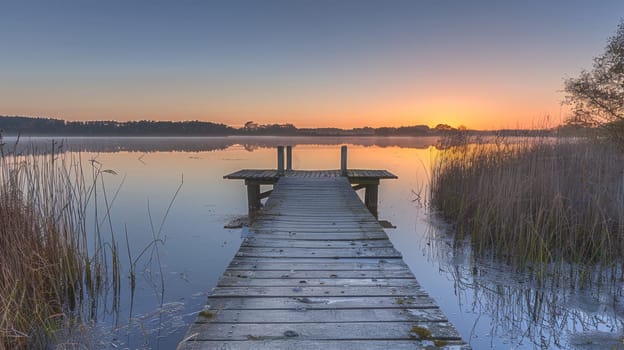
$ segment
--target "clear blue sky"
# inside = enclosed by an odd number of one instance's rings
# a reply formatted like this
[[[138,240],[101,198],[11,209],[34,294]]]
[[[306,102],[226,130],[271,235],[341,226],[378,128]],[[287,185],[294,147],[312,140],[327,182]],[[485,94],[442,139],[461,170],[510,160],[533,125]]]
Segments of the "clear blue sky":
[[[558,122],[563,78],[576,75],[582,68],[591,68],[592,57],[600,53],[624,14],[624,1],[535,1],[399,1],[331,0],[237,1],[58,1],[0,0],[0,114],[49,116],[75,120],[111,119],[210,120],[239,126],[249,119],[262,123],[291,122],[299,126],[337,126],[341,127],[448,123],[483,128],[529,126],[549,115]]]

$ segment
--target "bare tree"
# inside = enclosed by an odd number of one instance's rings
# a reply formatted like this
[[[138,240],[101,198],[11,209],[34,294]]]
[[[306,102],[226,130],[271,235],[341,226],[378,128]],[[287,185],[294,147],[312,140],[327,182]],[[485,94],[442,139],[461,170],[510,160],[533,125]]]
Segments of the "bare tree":
[[[592,71],[582,71],[578,77],[565,80],[565,87],[566,97],[564,102],[571,106],[573,112],[568,121],[572,124],[595,127],[603,130],[615,141],[624,146],[624,21],[621,21],[614,35],[607,40],[607,45],[603,54],[594,58]]]

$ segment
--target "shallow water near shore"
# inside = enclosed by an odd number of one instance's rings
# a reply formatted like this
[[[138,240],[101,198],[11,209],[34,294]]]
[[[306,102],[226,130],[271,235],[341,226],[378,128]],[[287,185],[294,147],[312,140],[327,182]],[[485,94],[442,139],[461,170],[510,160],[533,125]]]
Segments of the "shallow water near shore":
[[[600,289],[584,290],[568,287],[556,289],[535,285],[528,276],[496,262],[473,257],[469,245],[451,239],[452,230],[426,209],[427,186],[431,163],[437,152],[435,138],[276,138],[272,137],[223,138],[59,138],[53,142],[58,151],[79,154],[88,168],[93,160],[109,171],[104,178],[109,198],[113,198],[110,211],[112,233],[122,252],[126,251],[126,235],[129,252],[121,255],[122,286],[118,302],[111,299],[113,293],[105,294],[98,300],[96,315],[87,329],[73,329],[71,336],[60,334],[57,349],[80,338],[89,348],[118,349],[172,349],[183,338],[189,324],[205,304],[207,296],[237,250],[244,234],[244,229],[225,229],[224,225],[247,211],[245,186],[242,181],[224,180],[222,176],[243,168],[273,168],[276,164],[275,145],[293,144],[293,168],[298,169],[337,169],[340,164],[340,145],[349,145],[348,164],[350,168],[385,169],[397,175],[398,180],[383,180],[379,190],[379,218],[397,226],[385,230],[425,290],[434,298],[465,340],[476,349],[605,348],[623,348],[622,335],[624,310],[620,301],[622,285],[608,285]],[[50,138],[20,139],[18,152],[28,152],[33,141],[38,152],[46,152],[53,144]],[[136,260],[136,288],[131,291],[130,274],[131,260]],[[15,139],[5,138],[6,147],[10,147]]]

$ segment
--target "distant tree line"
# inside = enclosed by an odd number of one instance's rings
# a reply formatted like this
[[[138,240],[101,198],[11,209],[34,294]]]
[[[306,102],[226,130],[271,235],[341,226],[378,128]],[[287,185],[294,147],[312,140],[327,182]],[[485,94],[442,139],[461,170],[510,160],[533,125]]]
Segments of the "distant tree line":
[[[126,122],[108,121],[67,121],[49,118],[38,118],[15,116],[0,116],[0,127],[5,135],[46,136],[51,135],[74,136],[206,136],[231,134],[237,130],[226,125],[209,122],[195,121],[176,122],[162,121],[130,121]]]
[[[237,128],[223,124],[203,121],[129,121],[125,122],[111,121],[67,121],[59,119],[36,117],[12,116],[0,116],[0,129],[3,135],[44,136],[233,136],[237,135],[260,136],[264,135],[271,136],[436,136],[457,133],[482,135],[487,134],[503,134],[511,136],[522,136],[533,135],[538,132],[543,136],[544,130],[513,130],[483,131],[469,130],[462,126],[455,128],[446,124],[439,124],[433,128],[426,125],[420,125],[397,127],[381,127],[377,128],[365,127],[349,129],[331,128],[298,128],[292,124],[268,124],[264,125],[249,121],[243,127]],[[557,130],[549,130],[545,132],[551,133]]]

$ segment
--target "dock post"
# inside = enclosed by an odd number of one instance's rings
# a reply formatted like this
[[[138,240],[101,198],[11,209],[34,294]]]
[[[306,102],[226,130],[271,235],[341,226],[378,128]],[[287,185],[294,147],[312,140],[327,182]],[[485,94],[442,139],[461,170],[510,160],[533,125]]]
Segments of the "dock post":
[[[292,170],[292,146],[286,146],[286,170]]]
[[[283,175],[284,171],[284,146],[277,146],[277,170],[279,175]]]
[[[248,210],[248,214],[251,219],[255,214],[261,207],[260,196],[260,184],[256,182],[248,181],[244,181],[247,186]]]
[[[378,184],[365,184],[365,205],[373,215],[376,218],[378,218]]]
[[[347,146],[342,146],[341,149],[341,176],[347,176]]]

